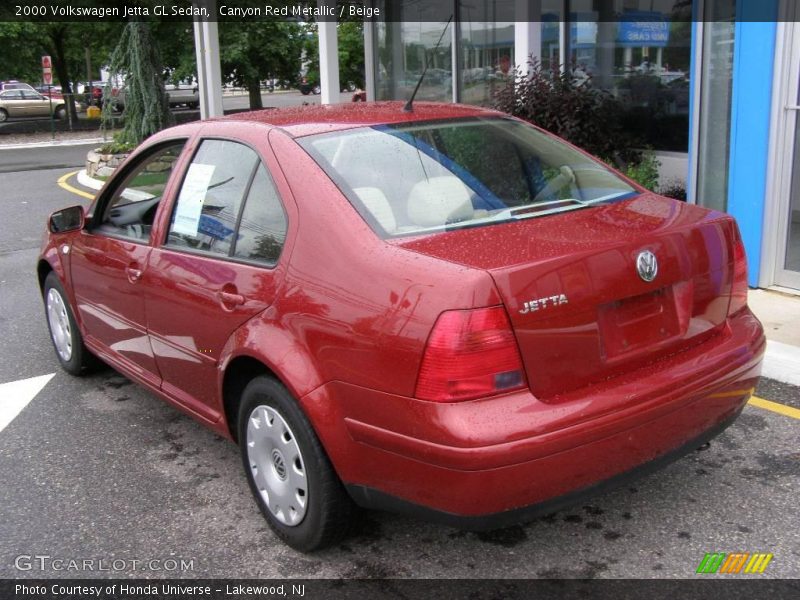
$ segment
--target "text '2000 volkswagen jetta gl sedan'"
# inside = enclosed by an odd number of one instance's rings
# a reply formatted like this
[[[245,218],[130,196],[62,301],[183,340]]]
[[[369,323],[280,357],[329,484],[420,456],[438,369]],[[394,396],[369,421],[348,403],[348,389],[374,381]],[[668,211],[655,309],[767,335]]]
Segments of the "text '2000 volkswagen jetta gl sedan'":
[[[473,107],[419,103],[406,113],[397,102],[256,112],[171,128],[149,138],[110,178],[88,211],[76,206],[52,214],[37,269],[57,358],[68,372],[80,375],[97,357],[238,445],[252,493],[273,530],[290,546],[307,552],[342,536],[354,505],[407,512],[469,528],[489,528],[517,522],[689,452],[722,430],[738,416],[756,384],[765,344],[761,326],[748,308],[745,255],[737,227],[731,216],[651,194],[560,139],[506,115]]]

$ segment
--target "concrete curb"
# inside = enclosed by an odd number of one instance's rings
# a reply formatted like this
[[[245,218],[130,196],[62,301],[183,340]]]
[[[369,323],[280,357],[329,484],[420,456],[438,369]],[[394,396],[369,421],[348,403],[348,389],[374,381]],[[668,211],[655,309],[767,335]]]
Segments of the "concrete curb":
[[[96,191],[100,190],[103,186],[104,182],[93,178],[89,176],[85,169],[81,169],[78,173],[76,177],[78,183],[86,187]]]
[[[800,386],[800,347],[775,341],[768,340],[762,370],[762,376],[792,385]]]
[[[28,143],[8,144],[0,144],[0,150],[7,149],[16,149],[39,148],[47,147],[68,146],[95,144],[101,144],[105,141],[101,138],[94,138],[54,141]]]

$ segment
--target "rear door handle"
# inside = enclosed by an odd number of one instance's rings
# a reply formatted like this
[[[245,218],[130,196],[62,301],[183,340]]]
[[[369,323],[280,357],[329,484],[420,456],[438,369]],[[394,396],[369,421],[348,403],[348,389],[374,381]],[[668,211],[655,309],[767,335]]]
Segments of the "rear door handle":
[[[126,268],[126,272],[129,280],[131,283],[135,283],[141,279],[143,273],[141,269],[134,267],[130,266]]]
[[[244,296],[240,294],[231,292],[221,291],[219,294],[221,302],[226,305],[232,306],[236,306],[244,304],[246,300]]]

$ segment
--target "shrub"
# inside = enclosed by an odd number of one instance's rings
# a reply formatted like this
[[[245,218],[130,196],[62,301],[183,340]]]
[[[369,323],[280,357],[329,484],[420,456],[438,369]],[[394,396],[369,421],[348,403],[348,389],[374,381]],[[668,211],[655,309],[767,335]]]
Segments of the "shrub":
[[[608,157],[618,166],[624,168],[631,163],[637,163],[641,157],[641,153],[633,149],[640,145],[622,126],[623,106],[610,93],[591,87],[591,77],[579,81],[568,71],[563,72],[557,67],[550,71],[544,70],[538,59],[531,59],[528,64],[528,73],[522,73],[518,69],[505,85],[494,94],[493,104],[495,108],[539,126],[565,139],[597,156]]]
[[[100,154],[126,154],[131,152],[137,145],[123,141],[121,133],[117,132],[113,137],[112,141],[106,143],[98,149]]]
[[[659,174],[658,170],[660,163],[652,150],[648,150],[642,153],[638,162],[631,163],[622,169],[623,173],[650,191],[656,191],[658,187]]]
[[[687,192],[685,183],[678,179],[671,179],[661,188],[660,193],[665,196],[682,201],[687,201]]]

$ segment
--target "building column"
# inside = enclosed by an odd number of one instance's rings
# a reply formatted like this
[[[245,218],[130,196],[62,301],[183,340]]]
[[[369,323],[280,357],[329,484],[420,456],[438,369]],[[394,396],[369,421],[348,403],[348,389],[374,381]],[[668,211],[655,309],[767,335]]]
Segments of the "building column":
[[[214,21],[194,20],[194,36],[197,68],[198,90],[200,99],[201,119],[223,116],[222,89],[218,30],[218,23]],[[201,5],[206,6],[209,14],[216,14],[216,0],[204,0]]]
[[[375,37],[374,22],[369,19],[365,19],[363,23],[365,62],[365,89],[368,102],[376,99],[376,69],[375,65],[376,61]]]
[[[541,60],[541,3],[524,0],[516,0],[515,9],[515,35],[514,58],[515,67],[522,73],[528,73],[528,61],[532,58],[536,60]]]
[[[333,21],[318,21],[318,30],[320,71],[321,104],[340,103],[340,90],[337,27],[337,22]],[[335,12],[336,4],[335,0],[317,0],[318,7],[332,6]]]

